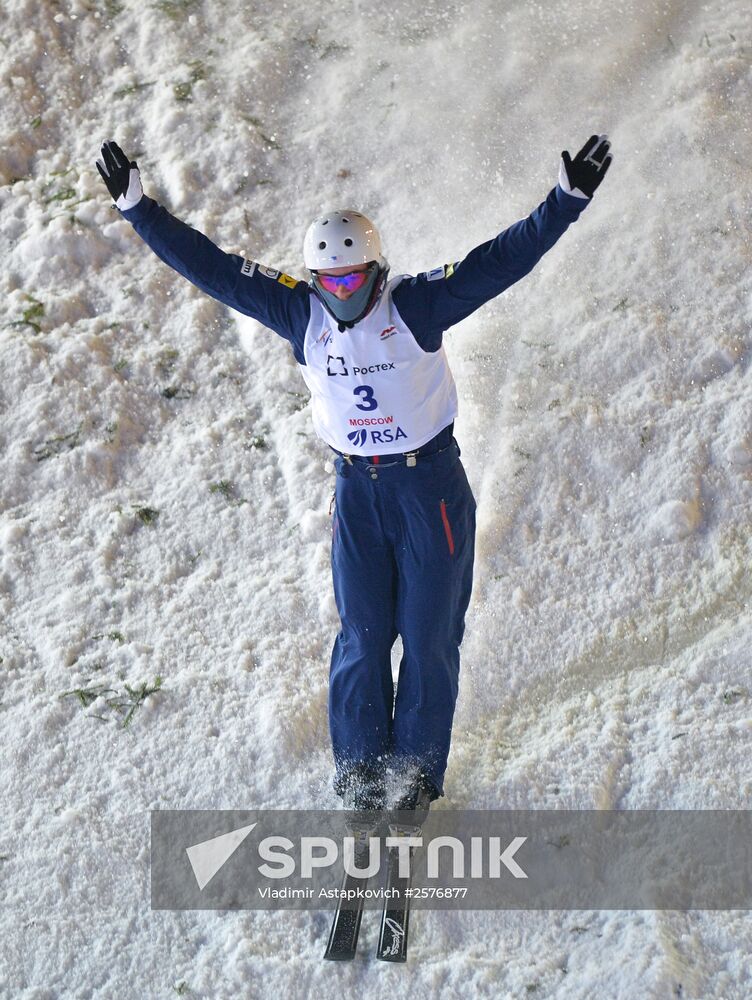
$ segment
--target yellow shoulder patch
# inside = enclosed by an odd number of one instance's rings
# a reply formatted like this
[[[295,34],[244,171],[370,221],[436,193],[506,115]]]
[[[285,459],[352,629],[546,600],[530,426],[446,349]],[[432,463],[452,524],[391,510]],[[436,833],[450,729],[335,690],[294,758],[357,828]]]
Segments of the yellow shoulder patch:
[[[454,269],[455,265],[454,263],[445,265],[445,273],[444,277],[447,279],[454,273]]]
[[[285,273],[281,273],[277,280],[281,283],[288,287],[293,288],[300,282],[296,279],[289,275]]]

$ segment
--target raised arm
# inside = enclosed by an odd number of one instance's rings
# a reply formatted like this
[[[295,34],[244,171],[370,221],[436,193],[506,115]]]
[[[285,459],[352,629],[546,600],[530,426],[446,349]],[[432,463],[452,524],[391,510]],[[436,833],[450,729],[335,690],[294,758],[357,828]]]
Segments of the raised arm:
[[[530,215],[474,249],[460,262],[447,265],[405,280],[393,291],[393,299],[401,315],[425,350],[434,351],[441,345],[443,332],[469,315],[485,303],[528,274],[588,205],[596,188],[610,166],[609,143],[605,136],[593,136],[573,160],[566,151],[562,156],[558,184]]]
[[[108,141],[102,148],[102,160],[97,162],[97,167],[116,205],[138,234],[163,261],[203,291],[234,309],[257,320],[291,342],[296,358],[302,362],[302,343],[310,312],[308,285],[289,276],[234,254],[225,253],[204,235],[179,220],[143,193],[138,165],[128,159],[116,143]]]

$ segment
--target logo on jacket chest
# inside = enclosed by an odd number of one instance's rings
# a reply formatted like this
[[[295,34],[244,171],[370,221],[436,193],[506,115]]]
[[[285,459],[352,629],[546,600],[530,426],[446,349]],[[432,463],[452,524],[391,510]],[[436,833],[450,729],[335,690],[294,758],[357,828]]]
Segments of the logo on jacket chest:
[[[386,427],[379,430],[370,430],[362,429],[348,433],[347,436],[348,441],[356,448],[360,448],[369,444],[380,445],[396,443],[402,440],[407,440],[407,435],[401,427]],[[394,419],[390,418],[383,421],[386,424]],[[351,420],[351,424],[356,422]]]
[[[348,366],[344,356],[337,356],[327,355],[327,360],[326,371],[328,376],[335,376],[339,375],[346,376],[350,375],[357,376],[369,374],[385,373],[396,369],[396,362],[390,362],[378,363],[370,365],[356,365]]]

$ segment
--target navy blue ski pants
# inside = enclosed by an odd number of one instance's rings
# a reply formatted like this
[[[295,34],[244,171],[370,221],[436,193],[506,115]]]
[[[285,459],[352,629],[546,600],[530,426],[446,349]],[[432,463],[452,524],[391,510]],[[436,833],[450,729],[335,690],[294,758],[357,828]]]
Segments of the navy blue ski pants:
[[[332,565],[335,596],[342,626],[332,652],[329,695],[329,721],[336,769],[335,788],[341,792],[350,774],[366,767],[419,767],[441,795],[449,750],[452,722],[458,690],[459,652],[472,585],[476,505],[462,465],[459,447],[452,438],[450,444],[432,455],[419,455],[415,466],[383,456],[377,465],[363,459],[336,457],[336,505],[332,530]],[[398,635],[402,638],[403,650],[395,696],[390,653]]]

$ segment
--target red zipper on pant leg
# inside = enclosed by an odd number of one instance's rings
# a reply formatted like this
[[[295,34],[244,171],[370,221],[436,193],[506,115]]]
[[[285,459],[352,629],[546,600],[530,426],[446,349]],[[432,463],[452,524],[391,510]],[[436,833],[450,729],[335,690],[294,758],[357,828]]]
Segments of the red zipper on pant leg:
[[[452,532],[447,513],[445,500],[441,499],[440,505],[441,515],[449,549],[450,555],[454,556],[454,542]]]

